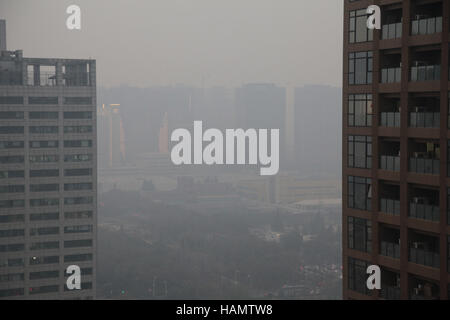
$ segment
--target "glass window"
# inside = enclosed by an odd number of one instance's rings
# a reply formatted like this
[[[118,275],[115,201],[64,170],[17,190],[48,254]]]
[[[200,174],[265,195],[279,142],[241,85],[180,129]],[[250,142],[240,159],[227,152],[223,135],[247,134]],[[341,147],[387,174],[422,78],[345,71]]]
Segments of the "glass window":
[[[371,179],[369,178],[349,176],[348,179],[348,207],[351,208],[360,210],[371,211],[372,189]]]
[[[348,136],[348,168],[355,168],[370,169],[372,166],[372,137],[368,136]]]
[[[349,22],[349,42],[354,43],[372,41],[373,39],[373,30],[367,29],[367,22],[368,16],[365,8],[360,10],[350,11],[349,14],[350,15]]]
[[[349,53],[349,85],[360,85],[371,84],[372,82],[373,54],[371,50],[367,52],[355,52]]]

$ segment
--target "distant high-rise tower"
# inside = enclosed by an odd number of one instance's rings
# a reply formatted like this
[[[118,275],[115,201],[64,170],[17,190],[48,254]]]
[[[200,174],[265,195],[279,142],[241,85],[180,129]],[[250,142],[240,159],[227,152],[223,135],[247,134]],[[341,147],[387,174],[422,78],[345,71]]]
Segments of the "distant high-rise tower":
[[[95,297],[96,285],[97,212],[96,103],[96,64],[94,60],[82,60],[23,58],[21,50],[12,52],[3,50],[0,54],[0,291],[1,299],[91,299]],[[71,264],[81,267],[81,290],[69,290],[66,286],[66,270]],[[4,45],[4,22],[0,22],[0,42]]]
[[[368,1],[345,0],[344,15],[343,137],[343,293],[345,299],[447,299],[449,295],[450,269],[450,223],[449,206],[450,195],[449,66],[449,32],[450,2],[445,0],[427,1],[416,0]],[[377,4],[381,7],[382,30],[367,29],[367,6]],[[366,285],[368,265],[378,265],[381,269],[381,290],[369,291]]]
[[[166,154],[170,153],[169,152],[169,135],[168,116],[167,112],[165,112],[163,120],[162,125],[160,129],[158,139],[159,137],[159,153]]]

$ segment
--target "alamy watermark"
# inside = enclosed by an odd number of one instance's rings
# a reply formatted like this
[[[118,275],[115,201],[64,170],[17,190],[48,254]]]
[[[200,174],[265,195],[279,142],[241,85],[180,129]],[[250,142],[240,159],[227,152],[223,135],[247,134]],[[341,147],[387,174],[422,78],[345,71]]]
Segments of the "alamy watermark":
[[[224,134],[218,129],[208,129],[203,133],[203,121],[194,121],[194,129],[193,138],[188,129],[177,129],[172,132],[170,141],[178,143],[172,148],[171,155],[171,160],[176,165],[199,165],[203,164],[210,165],[243,165],[247,164],[252,165],[261,165],[260,174],[263,176],[276,175],[279,170],[279,129],[259,129],[249,129],[244,131],[244,129],[226,129]],[[207,143],[204,148],[204,142]]]

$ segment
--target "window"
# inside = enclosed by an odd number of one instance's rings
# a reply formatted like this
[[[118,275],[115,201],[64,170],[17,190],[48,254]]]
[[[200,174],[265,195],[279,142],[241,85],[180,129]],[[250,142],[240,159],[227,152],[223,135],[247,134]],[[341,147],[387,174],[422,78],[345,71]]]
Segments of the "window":
[[[93,184],[91,183],[71,183],[67,184],[64,184],[64,190],[67,191],[73,191],[88,190],[92,190],[93,188]]]
[[[59,212],[52,212],[50,213],[38,213],[30,214],[30,220],[33,221],[41,221],[58,220],[59,218]]]
[[[58,177],[59,175],[59,169],[43,169],[41,170],[30,170],[30,178],[39,177]]]
[[[0,119],[13,120],[20,119],[24,119],[24,112],[6,111],[4,112],[0,112]]]
[[[24,294],[24,288],[15,288],[13,289],[4,289],[0,290],[0,298],[7,297],[19,296],[23,296]]]
[[[31,207],[50,206],[55,206],[59,205],[59,199],[57,198],[51,198],[49,199],[46,198],[42,199],[31,199],[30,201],[30,205]]]
[[[74,240],[64,241],[64,248],[73,248],[88,247],[92,247],[92,243],[93,243],[91,239],[86,239],[88,240]]]
[[[0,179],[13,178],[24,178],[24,171],[22,170],[13,170],[11,171],[0,171]]]
[[[36,250],[55,249],[59,249],[59,242],[57,241],[52,241],[48,242],[37,242],[31,243],[30,248],[30,250]]]
[[[13,273],[11,274],[6,274],[0,275],[0,283],[3,282],[8,282],[23,281],[24,279],[24,273]]]
[[[30,236],[34,236],[51,235],[55,235],[59,234],[59,227],[42,227],[40,228],[31,228],[30,231]]]
[[[59,191],[59,184],[31,184],[30,187],[30,192],[48,192]]]
[[[353,291],[368,295],[369,291],[366,284],[368,276],[366,272],[369,265],[367,262],[349,257],[348,260],[348,288]]]
[[[368,16],[365,8],[360,10],[350,11],[349,13],[350,17],[349,22],[349,42],[354,43],[372,41],[373,39],[373,30],[367,29],[367,22]]]
[[[8,229],[6,230],[0,230],[0,238],[21,237],[25,236],[24,229]]]
[[[23,222],[25,221],[25,217],[23,214],[20,214],[16,215],[0,215],[0,223],[8,223]]]
[[[30,163],[55,163],[59,161],[59,156],[57,155],[31,155],[29,158]]]
[[[348,106],[348,125],[351,127],[367,127],[372,126],[373,109],[372,98],[372,94],[360,94],[356,95],[349,95]]]
[[[30,265],[49,264],[55,264],[59,263],[59,256],[42,256],[40,257],[34,256],[29,258],[29,263]]]
[[[59,144],[57,140],[53,140],[49,141],[30,141],[29,146],[30,144],[30,148],[58,148]]]
[[[0,159],[0,164],[11,164],[24,163],[24,156],[1,156]]]
[[[6,259],[8,258],[0,258],[0,267],[23,267],[24,265],[24,259],[22,258]]]
[[[0,134],[24,134],[24,127],[22,126],[0,126]]]
[[[64,261],[65,263],[70,262],[77,262],[88,261],[92,261],[93,255],[91,254],[77,254],[75,255],[68,255],[64,256]]]
[[[368,169],[372,168],[372,137],[368,136],[348,136],[348,168],[357,168]]]
[[[92,112],[64,112],[64,119],[92,119]]]
[[[32,119],[52,119],[57,120],[58,118],[58,112],[29,112],[29,118]]]
[[[91,225],[80,225],[76,226],[68,226],[64,227],[64,233],[68,234],[73,233],[89,233],[93,231],[93,226]]]
[[[7,185],[5,186],[0,186],[0,194],[3,193],[24,193],[25,187],[24,185]]]
[[[4,245],[0,245],[0,252],[17,252],[24,251],[25,247],[24,244],[6,244]]]
[[[92,103],[92,98],[90,97],[64,97],[64,104],[67,105],[91,105]]]
[[[65,140],[64,143],[64,147],[67,148],[79,148],[92,147],[92,140]]]
[[[30,134],[57,134],[59,131],[58,126],[30,126],[29,129]]]
[[[67,205],[77,205],[92,204],[93,202],[93,197],[72,197],[70,198],[65,198],[64,200],[64,204]]]
[[[64,126],[64,133],[70,134],[69,133],[75,134],[86,133],[92,133],[92,126]]]
[[[48,271],[34,272],[30,272],[29,275],[29,280],[36,280],[43,279],[58,278],[59,276],[59,271],[57,270],[53,270],[55,271]]]
[[[59,285],[48,285],[48,286],[30,287],[29,290],[30,295],[38,294],[42,294],[49,293],[59,292]]]
[[[94,160],[92,154],[73,154],[69,155],[64,155],[64,162],[86,162]]]
[[[90,168],[87,168],[83,169],[65,169],[64,172],[64,176],[91,176],[92,174],[92,169]]]
[[[0,200],[0,208],[23,208],[25,204],[24,200]]]
[[[29,104],[31,105],[35,105],[39,104],[44,105],[58,105],[58,97],[29,97]]]
[[[65,219],[89,219],[93,217],[93,211],[77,211],[75,212],[66,212],[64,213]]]
[[[0,149],[19,149],[24,148],[24,141],[0,141]]]
[[[349,249],[351,249],[369,253],[371,252],[372,244],[372,225],[371,221],[365,219],[353,217],[348,217],[348,245]]]
[[[348,179],[348,207],[351,208],[361,210],[371,211],[372,190],[371,179],[369,178],[349,176]]]
[[[355,52],[349,53],[349,85],[360,85],[371,84],[372,82],[373,55],[372,50],[367,52]]]

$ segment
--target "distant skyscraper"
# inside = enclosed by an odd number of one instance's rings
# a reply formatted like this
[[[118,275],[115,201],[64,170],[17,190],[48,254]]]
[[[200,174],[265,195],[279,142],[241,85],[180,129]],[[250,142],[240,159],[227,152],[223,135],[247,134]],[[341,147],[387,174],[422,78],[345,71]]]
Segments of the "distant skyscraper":
[[[168,117],[167,113],[165,113],[159,133],[159,153],[166,154],[170,153],[169,152],[169,134],[168,129],[169,131],[168,122]]]
[[[94,60],[81,60],[24,58],[21,51],[0,51],[0,299],[86,299],[95,297],[96,281],[97,216],[96,211],[97,196],[96,137],[96,64]],[[66,269],[70,264],[81,267],[81,290],[69,291],[66,286]],[[5,43],[3,36],[4,21],[0,25],[0,42]]]
[[[343,143],[343,293],[345,299],[410,299],[419,300],[448,299],[450,276],[450,220],[449,209],[450,192],[449,71],[449,35],[450,1],[427,1],[413,0],[381,1],[345,1],[344,15]],[[371,4],[381,5],[382,29],[373,31],[366,27],[366,8]],[[381,269],[381,290],[369,291],[366,285],[368,265],[378,265]]]

